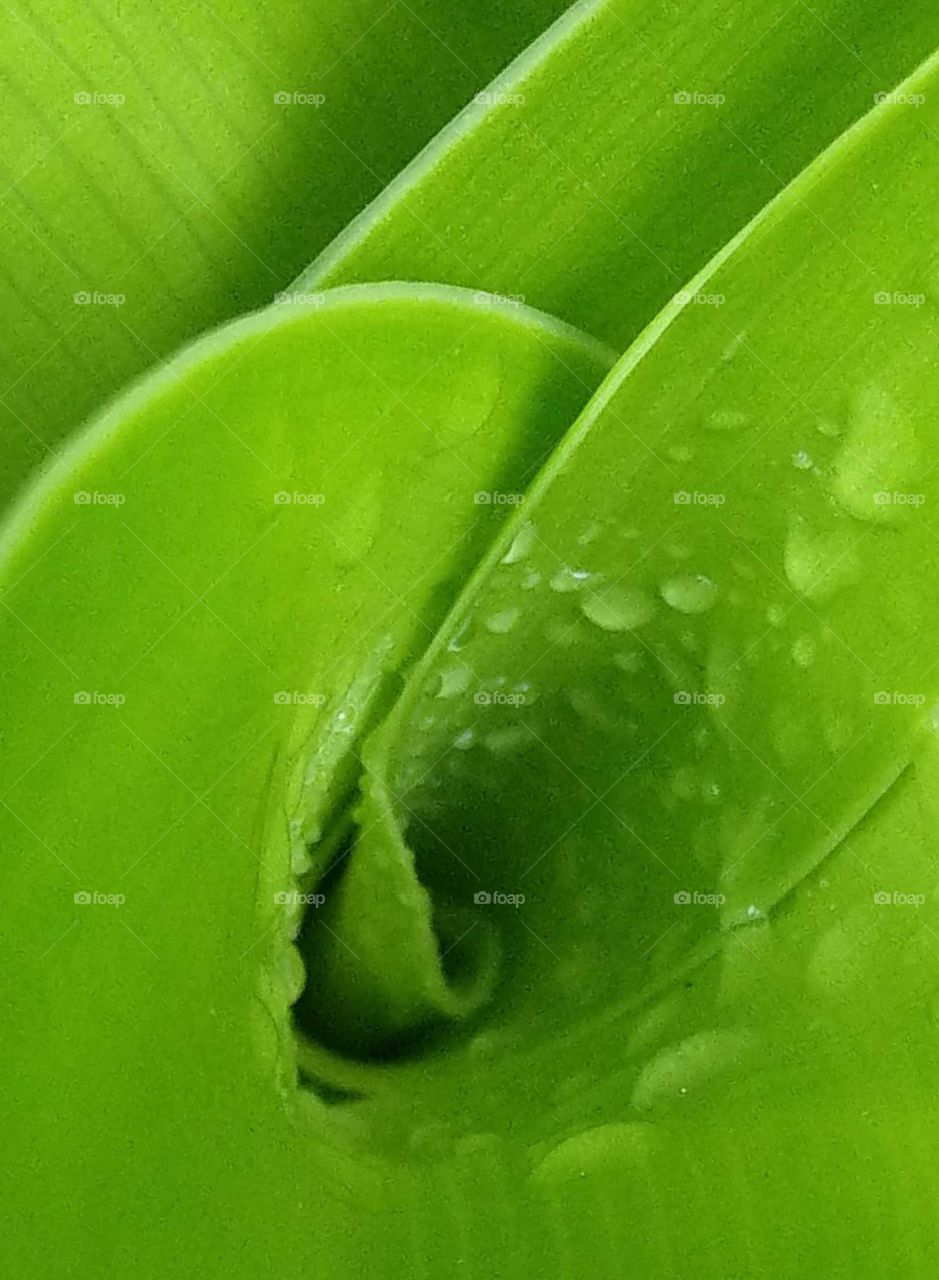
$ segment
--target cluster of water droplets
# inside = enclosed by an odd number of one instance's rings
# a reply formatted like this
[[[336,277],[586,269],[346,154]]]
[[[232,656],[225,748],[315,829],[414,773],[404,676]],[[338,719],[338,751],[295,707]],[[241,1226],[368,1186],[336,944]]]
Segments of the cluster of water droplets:
[[[839,644],[828,623],[831,604],[865,580],[865,536],[880,537],[910,516],[910,508],[876,500],[882,490],[909,490],[918,463],[916,439],[891,397],[879,386],[861,390],[843,429],[833,415],[805,415],[801,443],[789,434],[774,474],[789,477],[795,497],[776,528],[779,538],[713,558],[707,541],[664,542],[649,550],[650,534],[588,519],[577,538],[564,537],[564,558],[552,550],[553,532],[533,519],[521,521],[500,563],[453,635],[427,697],[445,707],[440,723],[453,725],[450,768],[475,773],[481,752],[492,760],[496,786],[506,760],[543,746],[559,751],[569,722],[591,730],[628,774],[633,753],[667,767],[640,773],[604,799],[617,810],[631,791],[657,797],[674,830],[676,822],[690,844],[689,861],[714,875],[702,888],[720,888],[726,862],[740,862],[746,880],[746,851],[773,825],[773,807],[759,789],[748,797],[749,813],[732,809],[735,774],[742,760],[753,777],[762,764],[747,759],[748,744],[733,743],[735,700],[756,687],[767,669],[787,682],[779,698],[744,713],[767,734],[755,743],[774,768],[815,753],[819,740],[832,755],[845,749],[852,724],[811,707],[812,693],[792,703],[786,691],[808,686]],[[609,1144],[640,1156],[652,1139],[647,1116],[708,1088],[751,1058],[756,1036],[735,1026],[705,1026],[685,1035],[671,1023],[642,1046],[635,1028],[637,1060],[628,1074],[629,1106],[638,1117],[570,1135],[544,1151],[540,1177],[555,1177],[602,1160]],[[749,932],[751,950],[759,953],[772,933],[769,895],[743,899],[732,918],[715,913],[715,928],[728,937]],[[758,427],[749,412],[728,408],[707,414],[703,427],[724,437]],[[559,960],[556,977],[574,994],[597,958],[586,954],[580,966]],[[576,869],[590,853],[565,837],[559,843],[558,862],[568,855]],[[823,946],[805,981],[820,990],[818,975],[832,969]],[[691,448],[676,444],[666,450],[670,461],[681,468],[695,462]],[[665,702],[670,691],[703,695],[700,706]],[[667,752],[657,757],[650,743],[674,721]],[[610,904],[580,904],[585,923]],[[735,963],[753,965],[741,943],[734,952]],[[846,926],[826,944],[831,950],[852,931]],[[722,694],[729,708],[705,700],[710,693]]]

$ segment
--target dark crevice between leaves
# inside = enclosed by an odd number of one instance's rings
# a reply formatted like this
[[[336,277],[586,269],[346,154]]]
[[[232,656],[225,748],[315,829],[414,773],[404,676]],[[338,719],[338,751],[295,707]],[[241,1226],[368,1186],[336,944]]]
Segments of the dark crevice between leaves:
[[[340,816],[341,832],[334,831],[321,843],[332,850],[329,863],[317,881],[296,943],[306,968],[307,981],[293,1011],[300,1052],[299,1083],[327,1102],[347,1102],[367,1096],[367,1086],[349,1085],[349,1070],[357,1081],[366,1080],[369,1067],[387,1067],[439,1056],[477,1030],[494,994],[500,951],[498,938],[491,926],[465,909],[444,902],[420,882],[410,851],[387,813],[388,826],[383,831],[367,801],[361,801],[356,822],[347,810]],[[377,951],[364,956],[363,944],[369,945],[369,920],[378,932]],[[403,922],[399,931],[395,923],[395,911]]]

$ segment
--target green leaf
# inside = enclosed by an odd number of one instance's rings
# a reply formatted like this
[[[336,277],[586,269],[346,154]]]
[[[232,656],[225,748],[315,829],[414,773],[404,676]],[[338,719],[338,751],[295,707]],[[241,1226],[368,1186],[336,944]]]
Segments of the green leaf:
[[[447,118],[562,8],[561,0],[528,0],[509,6],[485,0],[464,16],[439,0],[343,0],[342,4],[280,0],[261,9],[242,0],[174,6],[172,21],[146,0],[105,0],[89,8],[58,0],[42,5],[20,0],[0,14],[6,159],[0,180],[0,228],[5,256],[0,301],[8,326],[0,357],[0,503],[20,487],[28,472],[128,381],[213,325],[268,302],[382,187]],[[463,58],[447,50],[437,32],[447,28]],[[410,92],[418,76],[425,88]]]
[[[723,298],[720,308],[676,299],[624,358],[548,463],[362,753],[369,803],[345,875],[362,859],[373,886],[391,882],[382,860],[394,831],[431,898],[478,914],[502,939],[502,980],[477,1038],[454,1036],[429,1064],[363,1068],[356,1082],[376,1095],[372,1116],[394,1134],[431,1112],[450,1135],[508,1134],[536,1156],[533,1187],[561,1232],[572,1275],[639,1247],[652,1274],[663,1274],[675,1198],[691,1239],[722,1215],[718,1243],[700,1251],[689,1274],[717,1277],[748,1260],[753,1243],[783,1229],[829,1268],[877,1276],[869,1220],[924,1250],[914,1274],[928,1274],[937,1250],[914,1187],[933,1162],[890,1134],[910,1114],[936,1132],[928,1085],[939,1044],[936,1015],[939,894],[935,861],[939,686],[933,644],[935,605],[921,578],[939,540],[935,445],[936,209],[922,199],[922,177],[936,165],[938,57],[806,171],[688,287],[688,295]],[[807,1149],[826,1192],[840,1160],[866,1170],[867,1181],[839,1200],[856,1234],[819,1212],[810,1180],[780,1176]],[[740,1179],[728,1208],[726,1180],[740,1146],[756,1180]],[[643,1205],[638,1224],[611,1208],[619,1197]],[[772,1260],[743,1274],[806,1274]],[[909,1258],[912,1244],[883,1249],[882,1258]],[[885,1107],[890,1122],[852,1124]]]
[[[26,496],[6,529],[2,550],[3,736],[4,1054],[0,1092],[17,1099],[17,1115],[5,1124],[6,1212],[27,1225],[36,1204],[56,1204],[57,1250],[84,1274],[96,1266],[104,1221],[114,1270],[132,1256],[143,1275],[174,1271],[179,1239],[195,1235],[207,1188],[236,1215],[256,1248],[290,1266],[297,1244],[257,1187],[276,1187],[290,1213],[316,1223],[316,1241],[338,1264],[353,1228],[346,1208],[322,1219],[347,1177],[366,1195],[369,1163],[341,1150],[342,1124],[315,1095],[297,1091],[288,1005],[298,994],[303,972],[292,944],[315,868],[306,851],[345,794],[352,744],[394,690],[397,670],[424,646],[510,508],[499,496],[518,494],[611,363],[591,341],[526,309],[482,310],[457,289],[404,285],[336,290],[320,306],[271,308],[209,336],[120,400]],[[239,1244],[211,1230],[187,1249],[186,1266],[243,1270]],[[44,1238],[18,1225],[13,1250],[21,1273],[40,1273]],[[69,1198],[76,1178],[94,1188],[86,1200]]]
[[[0,1094],[18,1103],[6,1132],[11,1251],[21,1274],[49,1274],[44,1220],[54,1204],[58,1272],[136,1274],[439,1275],[646,1275],[934,1275],[932,1063],[936,1052],[933,840],[936,785],[930,600],[921,583],[936,537],[933,484],[935,211],[923,197],[939,127],[935,61],[827,152],[731,241],[642,334],[583,410],[611,360],[595,343],[547,316],[440,285],[359,286],[246,318],[204,339],[117,403],[23,499],[0,540],[4,798],[5,1039]],[[706,129],[661,178],[678,201],[669,232],[697,266],[762,198],[720,163],[740,205],[690,230],[676,171],[710,153]],[[595,254],[567,245],[568,294],[594,319],[627,279],[599,227]],[[806,8],[774,16],[761,44],[786,54]],[[622,304],[624,335],[650,315],[665,277]],[[467,188],[449,184],[445,153],[436,169],[451,222]],[[594,110],[571,128],[589,157],[601,116]],[[782,153],[795,123],[774,98]]]
[[[572,8],[459,116],[299,278],[299,289],[385,278],[441,280],[528,301],[624,349],[665,303],[779,190],[930,53],[939,41],[939,16],[928,0],[910,0],[898,10],[849,0],[804,3],[707,0],[690,14],[658,0],[583,0]]]

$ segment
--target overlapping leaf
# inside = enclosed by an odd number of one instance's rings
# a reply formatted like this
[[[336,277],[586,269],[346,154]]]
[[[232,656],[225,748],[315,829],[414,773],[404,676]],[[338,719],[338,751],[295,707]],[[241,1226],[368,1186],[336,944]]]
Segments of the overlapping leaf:
[[[181,1274],[252,1274],[237,1240],[195,1231],[209,1185],[278,1273],[302,1275],[327,1256],[332,1274],[622,1274],[714,1275],[933,1274],[930,1072],[935,1045],[933,606],[921,570],[934,557],[936,213],[922,195],[936,169],[936,63],[928,63],[740,230],[745,221],[930,45],[931,13],[745,6],[696,32],[658,5],[579,4],[424,155],[297,285],[312,305],[270,310],[219,331],[119,402],[17,508],[2,545],[6,703],[4,827],[6,917],[19,923],[8,953],[9,1087],[27,1117],[7,1130],[13,1160],[33,1169],[6,1197],[21,1218],[66,1187],[60,1257],[86,1274],[107,1222],[109,1266],[165,1275],[173,1238],[192,1239]],[[624,345],[646,327],[596,393],[611,356],[590,339],[518,304],[521,294]],[[320,292],[338,281],[396,275],[464,282],[478,292],[400,285]],[[40,1241],[18,1230],[20,1263],[38,1273]],[[298,1059],[287,1009],[305,985]],[[296,1216],[316,1223],[316,1251],[296,1241]],[[103,1186],[83,1207],[73,1188]]]

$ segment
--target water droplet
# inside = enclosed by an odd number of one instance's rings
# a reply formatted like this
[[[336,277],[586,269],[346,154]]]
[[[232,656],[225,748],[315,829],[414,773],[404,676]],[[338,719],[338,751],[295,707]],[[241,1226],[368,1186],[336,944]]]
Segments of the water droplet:
[[[596,694],[589,690],[576,688],[567,689],[566,694],[567,701],[578,715],[606,730],[617,730],[620,726],[619,718],[611,712],[609,706]]]
[[[848,992],[861,981],[866,981],[867,949],[861,944],[872,928],[871,911],[863,908],[851,910],[820,938],[808,963],[806,974],[810,986],[820,994],[829,998]]]
[[[808,471],[812,469],[814,465],[813,459],[804,449],[793,453],[791,456],[792,465],[798,470],[803,471]]]
[[[475,733],[473,728],[468,728],[458,735],[453,744],[454,748],[461,751],[465,751],[471,749],[475,743]]]
[[[911,505],[888,500],[896,492],[908,492],[920,466],[920,448],[909,414],[903,411],[886,389],[878,384],[870,384],[862,390],[857,400],[849,431],[835,459],[832,487],[836,499],[852,515],[865,521],[892,522],[915,509]]]
[[[659,1148],[659,1137],[653,1125],[646,1122],[618,1122],[595,1127],[567,1138],[548,1153],[532,1173],[532,1180],[536,1185],[555,1186],[585,1177],[589,1173],[596,1171],[607,1177],[611,1166],[635,1171],[644,1167]]]
[[[577,541],[579,545],[584,546],[590,545],[595,541],[602,531],[602,525],[597,522],[592,522],[582,534],[578,536]]]
[[[464,618],[458,625],[456,630],[449,641],[447,647],[449,652],[459,652],[462,648],[470,629],[471,623],[469,618]]]
[[[636,651],[634,652],[621,652],[614,655],[613,660],[615,665],[628,674],[637,674],[641,669],[643,665],[644,656],[642,652]],[[939,724],[937,724],[937,730],[939,730]]]
[[[500,1046],[500,1039],[498,1035],[491,1032],[479,1032],[468,1042],[467,1049],[470,1055],[478,1057],[491,1057]]]
[[[680,463],[686,463],[692,461],[694,456],[692,450],[686,446],[672,446],[667,449],[667,456],[673,461]]]
[[[528,571],[520,583],[522,589],[527,591],[536,588],[542,582],[542,576],[540,572],[534,569]]]
[[[690,548],[682,544],[673,544],[666,545],[665,551],[668,556],[677,560],[686,560],[691,557],[692,553]]]
[[[577,591],[583,588],[590,575],[586,570],[574,570],[568,566],[563,566],[550,578],[550,585],[552,589],[560,593],[568,593]]]
[[[808,668],[813,664],[815,657],[815,643],[813,637],[803,634],[794,641],[791,652],[793,659],[798,666],[804,669]]]
[[[582,612],[592,622],[603,630],[613,632],[633,630],[646,624],[653,616],[655,609],[655,602],[646,592],[638,588],[624,587],[614,585],[601,594],[592,594],[586,597],[581,605]]]
[[[823,534],[815,534],[804,519],[799,518],[789,527],[784,552],[784,570],[791,587],[812,600],[825,601],[857,575],[858,567],[854,549],[856,538],[844,530]]]
[[[681,1089],[700,1089],[722,1074],[744,1067],[753,1052],[754,1038],[749,1033],[727,1030],[712,1030],[697,1033],[659,1053],[644,1067],[636,1083],[631,1102],[635,1108],[646,1110],[681,1097]]]
[[[290,945],[281,954],[278,965],[279,974],[288,1003],[293,1004],[299,997],[306,983],[306,967],[296,946]]]
[[[769,607],[766,614],[767,620],[772,626],[779,626],[783,621],[785,614],[783,609],[778,605],[773,604]]]
[[[507,634],[516,624],[521,616],[520,611],[517,607],[509,607],[490,616],[485,623],[486,629],[490,632],[498,635]]]
[[[501,560],[502,565],[512,565],[520,562],[529,555],[535,541],[535,532],[533,526],[527,523],[522,525],[516,534],[510,546]]]
[[[713,582],[705,576],[699,575],[683,575],[670,579],[663,584],[661,592],[663,598],[669,606],[684,614],[702,614],[711,608],[717,597],[717,590]]]
[[[471,668],[462,663],[441,671],[439,679],[439,687],[436,697],[447,699],[458,696],[466,692],[468,688],[473,675]]]

